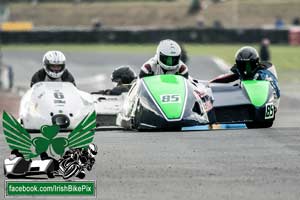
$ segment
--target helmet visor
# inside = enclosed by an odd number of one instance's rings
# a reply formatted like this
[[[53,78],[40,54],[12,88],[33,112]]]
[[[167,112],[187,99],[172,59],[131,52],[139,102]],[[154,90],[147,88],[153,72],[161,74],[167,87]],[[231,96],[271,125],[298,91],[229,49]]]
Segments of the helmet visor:
[[[255,60],[251,60],[247,61],[237,61],[237,66],[240,72],[241,73],[246,76],[253,76],[256,71],[257,67],[258,69],[257,61]]]
[[[48,70],[52,72],[57,73],[62,72],[64,70],[65,66],[64,64],[48,64],[47,67]]]
[[[168,56],[161,53],[160,54],[160,60],[164,65],[169,66],[175,66],[179,64],[180,56]]]

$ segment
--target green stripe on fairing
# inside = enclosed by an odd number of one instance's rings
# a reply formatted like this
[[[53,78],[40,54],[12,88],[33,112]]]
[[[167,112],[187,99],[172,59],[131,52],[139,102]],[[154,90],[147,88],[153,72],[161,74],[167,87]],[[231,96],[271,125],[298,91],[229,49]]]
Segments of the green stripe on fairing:
[[[247,81],[242,81],[242,83],[247,92],[252,104],[257,107],[259,107],[265,104],[267,100],[269,92],[269,83],[268,81],[258,80],[245,80]]]
[[[155,75],[157,76],[144,77],[144,82],[152,96],[161,109],[162,111],[169,120],[180,119],[181,116],[184,108],[184,104],[186,92],[184,91],[186,90],[185,86],[184,77],[176,75]],[[176,95],[180,96],[180,102],[172,103],[163,103],[161,100],[161,95],[171,95]]]

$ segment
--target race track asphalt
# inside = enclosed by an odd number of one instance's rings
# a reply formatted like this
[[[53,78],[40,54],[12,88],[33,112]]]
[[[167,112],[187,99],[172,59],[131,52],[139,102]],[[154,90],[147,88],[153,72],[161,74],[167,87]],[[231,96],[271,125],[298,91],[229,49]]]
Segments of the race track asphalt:
[[[97,180],[97,199],[105,200],[120,199],[130,200],[151,199],[229,199],[247,199],[276,200],[283,199],[298,200],[300,196],[300,98],[296,91],[300,91],[298,84],[286,83],[281,83],[282,95],[280,109],[273,127],[269,129],[246,130],[248,129],[181,132],[140,132],[118,131],[102,131],[96,133],[95,142],[100,150],[96,158],[96,165],[94,170],[87,174],[86,180]],[[79,84],[80,89],[95,90],[111,87],[109,81],[110,73],[114,67],[124,64],[134,65],[136,70],[150,55],[145,54],[113,53],[85,53],[67,52],[69,68],[74,74],[77,80],[81,80],[85,84]],[[29,84],[30,75],[39,68],[42,52],[6,51],[4,55],[5,61],[12,64],[16,72],[17,84]],[[209,79],[221,73],[210,57],[192,56],[190,64],[191,76],[202,79]],[[9,152],[2,134],[0,140],[0,157],[1,163]],[[3,187],[4,181],[1,165],[0,199],[4,194]],[[94,80],[86,81],[86,78],[93,77],[100,73],[102,78],[97,79],[98,83],[91,85]]]

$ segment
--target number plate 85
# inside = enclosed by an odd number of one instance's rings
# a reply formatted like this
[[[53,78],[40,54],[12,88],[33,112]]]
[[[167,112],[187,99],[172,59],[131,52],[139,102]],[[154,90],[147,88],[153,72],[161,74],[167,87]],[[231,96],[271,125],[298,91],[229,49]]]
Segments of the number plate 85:
[[[265,109],[265,119],[270,119],[274,118],[275,111],[274,106],[272,103],[268,103],[270,104],[266,104]]]
[[[181,99],[179,95],[173,94],[168,94],[166,95],[161,95],[160,98],[162,103],[180,103],[181,101]]]

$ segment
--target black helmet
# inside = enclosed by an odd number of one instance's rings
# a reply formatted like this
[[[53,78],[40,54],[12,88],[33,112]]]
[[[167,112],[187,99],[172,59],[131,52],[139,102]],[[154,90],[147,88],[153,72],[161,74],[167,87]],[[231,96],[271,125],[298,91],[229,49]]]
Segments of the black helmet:
[[[121,66],[117,68],[112,72],[111,79],[113,82],[117,82],[119,84],[130,84],[135,78],[136,80],[136,75],[132,68],[129,66]]]
[[[254,48],[249,46],[245,46],[238,50],[235,56],[236,64],[238,70],[243,79],[252,79],[256,72],[259,66],[259,56],[257,50]]]

